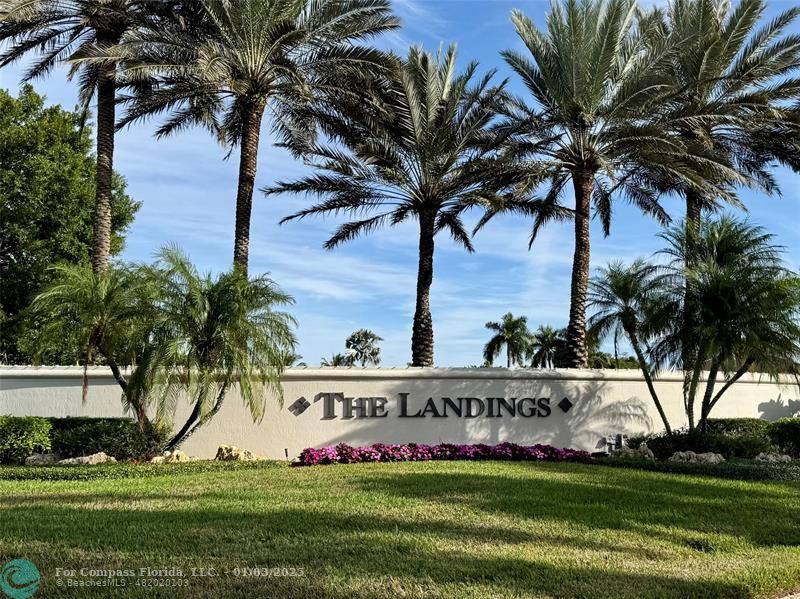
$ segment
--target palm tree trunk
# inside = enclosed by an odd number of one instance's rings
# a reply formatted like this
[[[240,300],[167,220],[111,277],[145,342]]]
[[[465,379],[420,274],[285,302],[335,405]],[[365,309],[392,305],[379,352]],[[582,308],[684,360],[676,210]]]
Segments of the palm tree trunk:
[[[412,366],[419,366],[428,367],[433,366],[434,356],[434,341],[429,298],[433,275],[435,213],[424,212],[419,215],[420,227],[419,250],[419,262],[416,295],[416,303],[412,334]]]
[[[666,431],[668,435],[672,435],[672,430],[659,398],[655,389],[649,367],[646,361],[639,342],[638,336],[635,330],[627,330],[630,341],[651,396],[664,425]]]
[[[106,67],[100,77],[97,90],[97,104],[96,175],[95,206],[93,224],[92,268],[96,274],[107,269],[109,260],[111,239],[111,202],[113,182],[113,161],[115,126],[115,84],[112,71]]]
[[[686,217],[685,224],[687,239],[695,237],[699,232],[702,214],[702,208],[701,197],[697,191],[690,189],[685,193],[686,207]]]
[[[697,371],[698,349],[692,345],[695,338],[693,331],[695,325],[697,308],[695,299],[687,284],[684,293],[683,343],[681,359],[684,373]],[[701,199],[699,193],[689,188],[685,193],[686,207],[685,234],[686,242],[684,261],[684,268],[691,268],[696,254],[696,242],[700,232],[701,218]],[[684,402],[689,420],[690,431],[694,426],[693,420],[694,396],[697,387],[690,385],[684,385]]]
[[[745,374],[750,370],[751,366],[755,363],[755,359],[751,357],[748,357],[739,369],[730,377],[716,394],[709,404],[708,410],[709,414],[710,412],[719,400],[729,388]]]
[[[512,366],[511,350],[507,343],[506,350],[507,348],[507,367],[509,370]]]
[[[264,101],[256,101],[246,109],[242,117],[242,133],[236,205],[234,253],[233,264],[246,274],[248,270],[250,226],[254,185],[257,168],[258,149],[260,136],[261,123],[265,106]]]
[[[573,173],[573,182],[575,194],[575,246],[572,271],[569,324],[567,328],[566,340],[567,366],[571,368],[586,368],[588,363],[588,354],[586,344],[586,331],[585,316],[590,264],[590,199],[593,187],[593,173],[589,171],[578,171]]]
[[[701,409],[700,429],[702,434],[705,434],[707,430],[707,425],[708,415],[710,412],[710,406],[717,377],[719,368],[719,360],[715,360],[711,365],[704,395],[702,400]]]
[[[188,421],[179,434],[175,436],[168,446],[167,450],[174,450],[178,448],[204,425],[208,422],[218,413],[222,406],[226,397],[228,383],[224,382],[219,391],[214,405],[211,410],[200,419],[195,418],[195,420],[190,426]]]

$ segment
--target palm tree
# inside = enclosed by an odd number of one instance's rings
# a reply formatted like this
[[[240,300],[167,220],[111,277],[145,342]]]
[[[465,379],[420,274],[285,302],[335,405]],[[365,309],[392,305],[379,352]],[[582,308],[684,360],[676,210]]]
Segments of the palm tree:
[[[30,52],[38,52],[37,58],[23,76],[25,82],[47,74],[57,65],[71,63],[69,78],[78,75],[80,83],[80,96],[85,120],[92,97],[97,99],[96,175],[92,262],[95,273],[107,269],[110,252],[112,223],[111,211],[115,122],[115,110],[117,86],[115,81],[117,65],[113,60],[82,62],[81,57],[97,54],[120,42],[125,34],[149,17],[154,17],[164,4],[151,0],[3,0],[0,4],[0,42],[7,45],[0,57],[0,67],[15,62]]]
[[[384,340],[372,331],[367,329],[359,329],[351,334],[347,339],[345,345],[346,349],[351,357],[353,362],[358,362],[363,368],[368,364],[376,366],[380,365],[380,348],[377,343]]]
[[[527,317],[515,317],[509,312],[504,315],[500,322],[488,321],[484,327],[495,333],[485,346],[483,355],[487,364],[491,365],[505,346],[508,368],[520,363],[523,358],[529,351],[531,340],[531,335],[527,326]]]
[[[626,336],[632,347],[651,396],[662,420],[667,434],[672,434],[672,430],[653,383],[654,372],[645,354],[647,348],[643,346],[649,336],[648,328],[652,323],[654,308],[659,302],[660,290],[656,267],[638,259],[628,266],[620,262],[615,262],[600,270],[597,276],[591,280],[588,298],[590,308],[594,308],[595,312],[589,319],[589,329],[599,340],[612,333],[616,356],[621,336]]]
[[[539,368],[546,368],[553,369],[555,366],[556,356],[559,349],[563,342],[563,331],[546,325],[540,325],[533,334],[529,350],[529,357],[531,360],[531,366]]]
[[[278,290],[273,282],[264,276],[249,278],[237,269],[213,278],[210,274],[201,275],[182,253],[172,247],[161,251],[159,262],[149,272],[158,289],[149,341],[129,384],[136,389],[146,389],[156,406],[159,419],[172,418],[180,391],[186,392],[192,404],[190,416],[167,445],[167,449],[175,449],[219,412],[230,389],[236,386],[254,421],[263,418],[265,392],[269,390],[283,399],[280,375],[285,367],[286,355],[294,352],[295,339],[292,329],[295,323],[293,317],[275,308],[292,303],[292,298]]]
[[[412,336],[412,365],[432,367],[434,359],[434,339],[430,303],[434,258],[434,237],[445,230],[470,253],[474,248],[460,216],[470,207],[498,201],[502,193],[518,182],[515,172],[498,159],[489,132],[496,104],[503,95],[502,86],[491,86],[492,72],[474,81],[477,64],[471,62],[461,74],[456,74],[456,48],[452,46],[435,56],[413,46],[406,59],[386,77],[364,81],[362,87],[371,91],[372,101],[355,104],[339,103],[339,111],[317,115],[325,131],[338,143],[334,146],[315,146],[308,152],[317,159],[318,172],[294,182],[284,182],[265,191],[270,195],[285,192],[310,194],[323,198],[321,202],[287,217],[283,222],[316,214],[341,213],[363,217],[342,225],[324,245],[327,250],[384,226],[394,226],[413,218],[419,225],[419,246],[416,297]]]
[[[642,19],[650,20],[681,48],[663,66],[679,94],[675,102],[674,135],[695,147],[697,152],[713,152],[731,168],[729,179],[719,182],[731,186],[744,183],[770,193],[778,192],[777,182],[768,170],[776,161],[800,171],[800,113],[790,102],[800,100],[800,86],[792,76],[800,61],[800,35],[787,33],[800,13],[800,7],[792,7],[758,28],[766,9],[765,0],[742,0],[736,5],[718,0],[672,0],[668,10],[654,9]],[[695,187],[673,182],[670,187],[685,198],[687,227],[695,231],[699,229],[702,212],[716,210],[720,200],[738,201],[734,196],[726,194],[703,193]]]
[[[353,359],[352,355],[348,355],[339,353],[334,353],[330,359],[322,358],[321,363],[321,367],[351,367],[353,364]]]
[[[88,389],[87,367],[99,360],[105,362],[122,390],[125,407],[134,413],[142,430],[149,425],[146,396],[129,388],[129,384],[122,372],[122,367],[135,365],[147,340],[151,320],[154,289],[140,268],[116,265],[97,273],[85,265],[59,265],[53,267],[55,278],[54,283],[36,297],[27,311],[26,317],[43,323],[34,340],[34,358],[37,363],[53,349],[64,347],[65,339],[71,346],[81,349],[81,359],[84,369],[82,396],[85,402]]]
[[[655,351],[659,358],[683,369],[686,378],[685,387],[689,389],[685,404],[691,430],[695,428],[695,408],[702,369],[709,371],[705,390],[702,395],[699,423],[701,431],[705,432],[709,414],[729,387],[754,367],[774,378],[783,373],[798,373],[800,361],[800,277],[785,268],[781,258],[781,249],[762,228],[728,217],[713,221],[701,221],[701,227],[693,242],[688,243],[686,228],[671,228],[661,236],[669,243],[664,253],[672,259],[667,269],[667,281],[676,306],[686,294],[692,298],[692,307],[681,306],[682,311],[693,309],[692,319],[682,318],[681,311],[673,311],[670,321],[673,325]],[[721,388],[715,392],[720,372],[727,376]],[[693,251],[693,258],[687,262],[687,251]],[[692,363],[684,363],[686,355],[692,356]]]
[[[234,263],[246,273],[248,264],[252,199],[263,115],[268,111],[272,128],[282,142],[300,144],[294,138],[310,136],[308,121],[298,116],[301,106],[315,98],[319,91],[336,84],[336,73],[379,66],[384,62],[384,53],[355,43],[396,27],[399,23],[390,13],[388,0],[200,0],[203,7],[187,25],[146,30],[111,51],[111,55],[127,62],[126,77],[139,84],[140,92],[131,97],[124,123],[169,111],[170,117],[156,131],[157,136],[164,136],[193,125],[206,127],[231,149],[238,146],[240,150],[236,206]]]
[[[520,77],[536,103],[530,107],[520,100],[507,104],[508,122],[502,127],[512,131],[510,149],[519,158],[534,158],[530,168],[532,180],[547,183],[547,191],[533,224],[531,244],[541,226],[553,219],[574,218],[575,244],[572,272],[569,321],[567,329],[568,366],[580,368],[587,366],[585,312],[590,263],[590,218],[593,205],[607,235],[610,231],[611,201],[617,194],[665,224],[670,218],[657,201],[663,189],[658,185],[663,177],[702,189],[712,186],[699,173],[701,164],[710,172],[709,158],[691,154],[669,133],[668,110],[673,92],[659,66],[675,53],[673,41],[656,43],[652,32],[632,26],[636,8],[632,0],[567,0],[552,5],[544,32],[538,29],[531,20],[519,11],[512,12],[512,20],[529,56],[509,49],[501,53],[514,72]],[[560,202],[570,180],[574,191],[574,209],[567,210]],[[516,208],[499,206],[497,211]]]

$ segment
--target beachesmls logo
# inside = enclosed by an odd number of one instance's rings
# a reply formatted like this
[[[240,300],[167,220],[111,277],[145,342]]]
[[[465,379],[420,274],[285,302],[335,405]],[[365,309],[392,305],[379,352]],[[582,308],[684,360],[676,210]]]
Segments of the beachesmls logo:
[[[31,561],[24,559],[14,559],[5,564],[0,572],[0,588],[6,596],[12,599],[26,599],[30,597],[38,590],[40,582],[40,574],[37,568]]]

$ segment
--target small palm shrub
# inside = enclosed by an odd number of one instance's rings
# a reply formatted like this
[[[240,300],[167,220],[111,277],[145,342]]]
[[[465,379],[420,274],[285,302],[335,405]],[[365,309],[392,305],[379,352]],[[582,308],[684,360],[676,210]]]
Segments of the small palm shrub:
[[[142,431],[135,421],[122,418],[65,418],[61,419],[52,419],[52,451],[63,458],[68,458],[89,455],[102,451],[118,460],[130,460],[145,459],[155,454],[166,443],[170,430],[164,426],[151,426]]]

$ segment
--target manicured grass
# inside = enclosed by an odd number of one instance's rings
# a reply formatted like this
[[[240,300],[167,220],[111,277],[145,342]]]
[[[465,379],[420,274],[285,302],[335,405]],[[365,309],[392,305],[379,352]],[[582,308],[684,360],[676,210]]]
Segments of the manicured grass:
[[[484,598],[500,597],[671,598],[774,597],[800,589],[800,482],[749,482],[565,463],[430,462],[291,468],[280,465],[255,465],[228,470],[224,464],[162,469],[171,475],[84,481],[0,481],[0,561],[26,556],[42,571],[41,597],[278,597],[315,598],[419,597]],[[56,568],[132,569],[181,567],[190,587],[150,588],[133,586],[137,577],[126,577],[127,587],[76,588],[55,576]],[[253,566],[303,568],[303,576],[235,577],[233,569]],[[218,577],[190,577],[192,568],[214,568]]]

